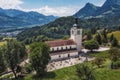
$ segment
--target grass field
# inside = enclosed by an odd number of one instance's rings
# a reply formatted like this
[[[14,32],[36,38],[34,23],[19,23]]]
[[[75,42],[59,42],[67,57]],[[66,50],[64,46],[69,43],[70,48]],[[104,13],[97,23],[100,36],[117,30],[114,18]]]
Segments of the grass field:
[[[106,60],[102,66],[104,66],[102,68],[98,68],[95,70],[95,74],[96,80],[120,80],[120,69],[111,70],[110,67],[111,60],[110,62],[109,58],[109,54],[108,51],[104,51],[106,52],[95,53],[90,55],[90,56],[97,57],[104,57]],[[75,74],[77,74],[76,71],[76,66],[72,66],[72,67],[65,68],[51,72],[47,73],[47,74],[44,78],[40,79],[42,78],[34,78],[32,74],[30,74],[27,76],[26,76],[24,80],[80,80],[78,76]],[[88,64],[90,64],[92,67],[93,65],[89,63],[92,63],[90,62],[88,62]],[[94,64],[94,68],[95,67],[98,67],[96,66]]]
[[[116,31],[111,33],[110,34],[109,32],[108,37],[112,34],[116,37],[120,44],[120,31]]]
[[[4,46],[2,45],[6,44],[6,41],[2,41],[4,42],[0,42],[0,46]]]
[[[109,58],[109,54],[108,51],[103,52],[90,54],[90,56],[97,57],[104,57],[106,59],[103,65],[102,64],[102,68],[96,68],[95,73],[94,72],[96,79],[97,80],[120,80],[120,69],[115,69],[111,70],[110,67],[111,60],[110,62]],[[52,72],[48,72],[43,78],[38,78],[34,77],[34,76],[33,74],[29,74],[24,77],[25,78],[19,79],[15,79],[18,80],[80,80],[78,76],[75,74],[77,74],[76,71],[76,66],[71,66],[71,67],[60,69]],[[89,65],[89,64],[93,67],[97,67],[96,65],[92,65],[91,62],[86,63]]]

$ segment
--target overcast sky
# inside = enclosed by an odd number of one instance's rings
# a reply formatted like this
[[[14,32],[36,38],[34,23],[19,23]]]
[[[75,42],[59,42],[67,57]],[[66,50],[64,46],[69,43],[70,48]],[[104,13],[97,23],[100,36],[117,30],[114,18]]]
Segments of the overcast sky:
[[[94,4],[98,6],[100,6],[106,1],[104,0],[0,0],[0,7],[6,9],[11,9],[9,8],[16,9],[17,9],[25,11],[36,11],[45,15],[49,15],[60,16],[69,16],[74,14],[75,13],[84,6],[85,6],[85,4],[89,2]]]

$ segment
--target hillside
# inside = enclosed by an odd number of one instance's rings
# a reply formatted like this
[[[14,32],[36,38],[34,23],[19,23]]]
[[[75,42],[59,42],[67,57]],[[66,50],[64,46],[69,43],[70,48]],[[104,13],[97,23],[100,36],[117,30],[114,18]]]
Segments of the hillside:
[[[87,3],[85,6],[76,13],[74,15],[75,17],[82,18],[93,16],[95,13],[100,7],[96,6],[95,5],[91,3]]]
[[[119,42],[120,44],[120,31],[114,31],[116,32],[109,33],[108,35],[109,37],[112,33],[114,35]]]
[[[46,16],[42,14],[35,12],[30,11],[32,12],[26,12],[14,9],[4,9],[0,8],[0,28],[9,27],[23,27],[27,26],[25,27],[29,26],[42,25],[50,22],[56,19],[58,17],[51,16],[53,15],[49,16]]]
[[[93,4],[89,3],[88,3],[81,9],[76,13],[72,16],[74,16],[80,18],[86,19],[93,18],[102,18],[100,17],[105,18],[111,19],[109,18],[116,16],[120,14],[120,0],[106,0],[104,4],[102,6],[98,7]]]
[[[63,38],[65,36],[69,36],[70,30],[72,26],[75,22],[75,18],[73,17],[78,17],[79,19],[78,23],[80,29],[81,28],[85,29],[87,28],[91,29],[92,28],[104,28],[113,29],[117,29],[117,28],[120,24],[120,1],[118,0],[106,0],[106,2],[102,5],[104,6],[99,7],[94,5],[90,3],[88,3],[74,15],[72,16],[67,17],[63,17],[59,18],[52,22],[47,24],[40,27],[40,26],[29,29],[24,31],[17,36],[17,39],[21,41],[23,41],[27,39],[27,38],[32,39],[34,38],[32,37],[36,37],[37,39],[37,36],[43,35],[48,38],[52,38],[56,39]]]
[[[75,18],[73,17],[63,17],[56,19],[56,20],[48,24],[41,26],[34,27],[30,29],[28,29],[19,34],[17,37],[18,40],[23,41],[29,38],[29,39],[33,39],[33,37],[37,37],[38,36],[43,35],[49,38],[53,38],[58,39],[63,38],[65,36],[69,36],[69,33],[71,32],[69,32],[71,28],[75,22]],[[87,29],[88,28],[90,29],[94,27],[94,28],[96,27],[103,28],[107,27],[106,28],[114,29],[118,27],[117,26],[120,24],[120,17],[115,16],[117,17],[116,18],[112,18],[109,20],[110,19],[98,18],[94,18],[86,20],[83,20],[79,19],[78,22],[79,28]]]

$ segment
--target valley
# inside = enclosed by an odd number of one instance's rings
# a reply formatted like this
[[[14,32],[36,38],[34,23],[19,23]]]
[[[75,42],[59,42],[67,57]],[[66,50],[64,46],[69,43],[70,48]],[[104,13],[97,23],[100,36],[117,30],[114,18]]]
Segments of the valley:
[[[4,4],[6,5],[1,5],[5,3],[1,1],[0,2],[0,57],[0,80],[119,80],[120,78],[120,0],[106,0],[96,1],[98,0],[85,1],[81,0],[81,1],[75,0],[77,1],[69,0],[53,0],[49,2],[49,0],[44,1],[40,0],[36,1],[36,2],[29,0],[15,0]]]

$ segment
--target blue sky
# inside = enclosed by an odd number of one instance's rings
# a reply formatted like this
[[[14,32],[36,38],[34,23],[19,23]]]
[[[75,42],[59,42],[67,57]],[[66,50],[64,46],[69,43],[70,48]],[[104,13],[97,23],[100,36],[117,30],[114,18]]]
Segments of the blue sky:
[[[92,3],[98,6],[100,6],[107,0],[0,0],[0,7],[4,8],[5,9],[11,9],[9,8],[15,9],[19,9],[25,11],[34,11],[47,15],[63,16],[68,16],[72,15],[84,6],[85,6],[85,4],[89,2],[90,3]]]

